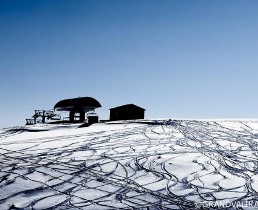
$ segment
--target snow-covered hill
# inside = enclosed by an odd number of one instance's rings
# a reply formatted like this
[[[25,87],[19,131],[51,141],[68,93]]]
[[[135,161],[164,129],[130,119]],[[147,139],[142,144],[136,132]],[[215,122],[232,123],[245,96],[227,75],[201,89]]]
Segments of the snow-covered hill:
[[[133,123],[109,124],[96,124],[86,128],[75,128],[78,126],[51,126],[31,127],[24,129],[17,128],[0,130],[0,209],[105,209],[191,209],[210,208],[214,207],[218,209],[227,208],[237,209],[241,206],[245,209],[258,209],[258,121],[197,121],[175,120],[173,121],[157,121],[150,124]],[[28,131],[45,130],[50,131],[30,132]]]

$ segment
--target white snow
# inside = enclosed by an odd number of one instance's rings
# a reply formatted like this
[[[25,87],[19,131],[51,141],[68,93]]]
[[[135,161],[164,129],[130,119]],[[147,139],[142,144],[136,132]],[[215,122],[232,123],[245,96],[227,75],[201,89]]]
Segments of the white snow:
[[[0,209],[9,209],[13,208],[26,209],[142,209],[197,209],[203,206],[220,204],[219,209],[224,208],[223,203],[232,205],[232,209],[238,209],[234,204],[242,203],[243,209],[253,209],[258,208],[257,196],[258,188],[258,121],[252,120],[220,120],[163,120],[153,121],[149,120],[150,124],[135,122],[100,123],[84,128],[78,128],[78,124],[68,125],[56,125],[40,124],[23,128],[0,129]]]

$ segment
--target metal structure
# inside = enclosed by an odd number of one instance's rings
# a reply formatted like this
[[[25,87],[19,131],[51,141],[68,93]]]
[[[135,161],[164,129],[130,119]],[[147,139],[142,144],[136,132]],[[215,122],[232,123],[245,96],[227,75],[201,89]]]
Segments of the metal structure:
[[[60,120],[61,118],[61,116],[55,113],[54,110],[34,110],[35,112],[31,119],[26,119],[26,125],[32,125],[38,123],[46,123],[46,120]]]
[[[62,100],[57,103],[56,104],[54,107],[55,110],[60,111],[68,111],[69,113],[69,122],[73,123],[74,122],[84,122],[85,120],[85,114],[90,111],[95,111],[95,109],[101,107],[101,105],[96,99],[89,97],[78,97],[80,98],[75,98]]]

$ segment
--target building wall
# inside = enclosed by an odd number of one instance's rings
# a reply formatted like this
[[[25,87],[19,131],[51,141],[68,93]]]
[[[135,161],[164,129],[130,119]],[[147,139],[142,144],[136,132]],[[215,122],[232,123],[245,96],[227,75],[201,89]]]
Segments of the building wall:
[[[120,120],[131,120],[140,119],[144,119],[144,111],[146,110],[140,109],[136,109],[128,108],[126,109],[111,109],[110,112],[110,119],[111,121]]]

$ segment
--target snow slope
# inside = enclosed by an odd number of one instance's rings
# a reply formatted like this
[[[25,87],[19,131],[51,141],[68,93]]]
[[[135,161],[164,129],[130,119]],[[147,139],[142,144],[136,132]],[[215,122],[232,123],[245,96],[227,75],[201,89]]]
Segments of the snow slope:
[[[150,124],[133,123],[101,124],[96,124],[86,128],[75,128],[78,126],[52,126],[30,127],[25,130],[15,128],[0,130],[0,209],[114,209],[208,209],[212,208],[245,209],[258,209],[258,203],[257,193],[258,189],[258,121],[213,121],[175,120],[173,121],[156,121]],[[50,131],[31,132],[27,130],[38,130],[48,130]]]

